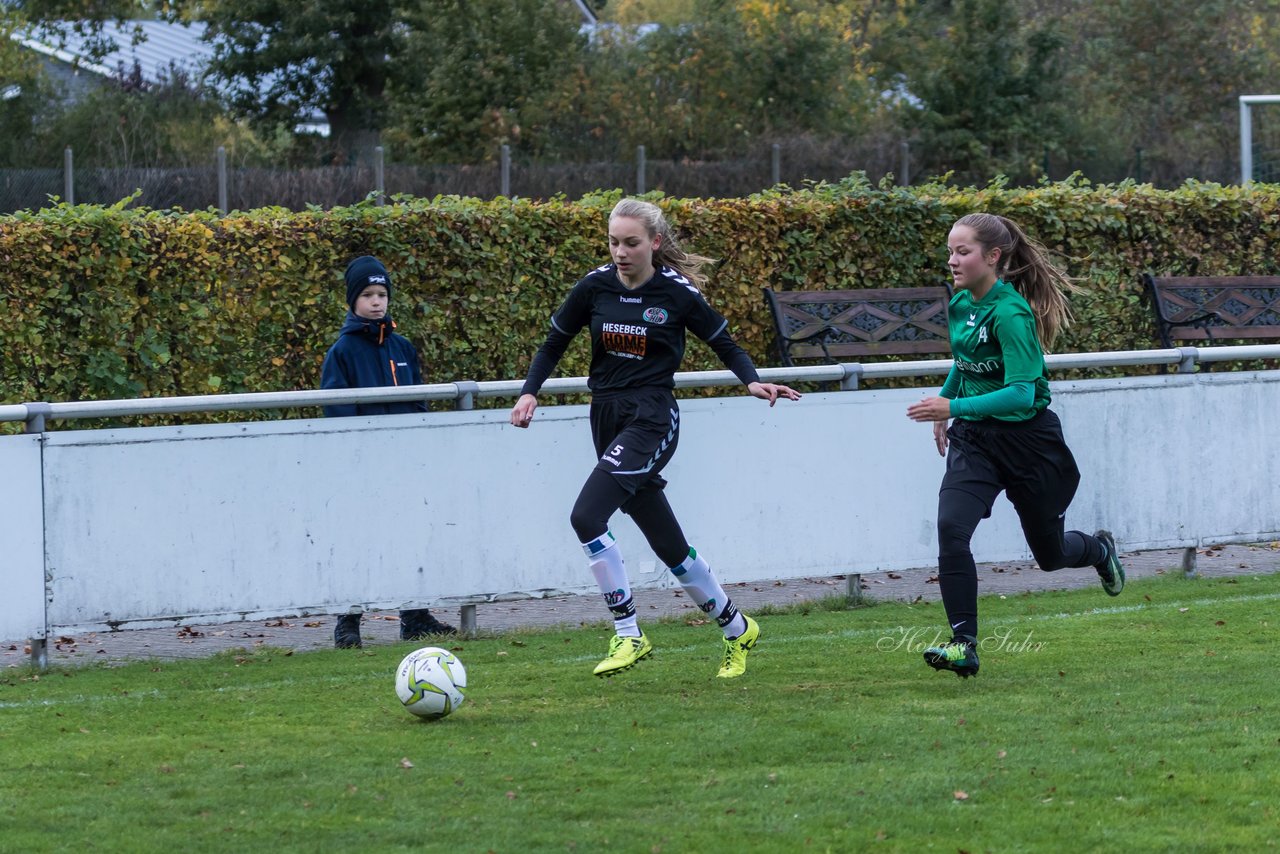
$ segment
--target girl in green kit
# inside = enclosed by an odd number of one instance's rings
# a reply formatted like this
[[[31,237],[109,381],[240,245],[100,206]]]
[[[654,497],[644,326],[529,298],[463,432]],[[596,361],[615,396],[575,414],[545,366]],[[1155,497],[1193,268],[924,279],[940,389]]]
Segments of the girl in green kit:
[[[918,422],[933,422],[936,447],[948,460],[938,500],[939,584],[953,639],[925,650],[923,659],[933,667],[967,677],[978,673],[977,571],[969,543],[979,521],[989,516],[996,497],[1005,490],[1019,517],[1028,544],[1041,570],[1094,566],[1108,595],[1119,595],[1126,580],[1112,536],[1104,530],[1091,536],[1079,531],[1064,531],[1064,516],[1081,478],[1073,457],[1064,441],[1059,419],[1048,407],[1050,396],[1043,354],[1070,317],[1063,290],[1071,286],[1068,277],[1048,261],[1046,251],[1009,219],[979,212],[960,218],[948,237],[949,264],[956,292],[948,307],[949,337],[955,362],[939,394],[909,406],[907,416]]]

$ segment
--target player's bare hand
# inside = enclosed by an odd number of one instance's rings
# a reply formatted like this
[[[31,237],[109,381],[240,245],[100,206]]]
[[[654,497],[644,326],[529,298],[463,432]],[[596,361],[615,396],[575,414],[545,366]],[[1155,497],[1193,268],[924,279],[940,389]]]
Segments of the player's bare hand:
[[[779,397],[793,401],[801,399],[801,394],[785,385],[769,383],[753,382],[746,387],[753,397],[768,401],[770,406],[773,406]]]
[[[517,401],[510,414],[510,421],[513,426],[527,428],[530,424],[538,404],[536,396],[532,394],[524,394]]]
[[[947,434],[948,421],[937,421],[933,423],[933,431],[935,443],[940,455],[945,457],[949,442]]]
[[[907,416],[914,421],[921,422],[931,422],[945,421],[951,417],[951,403],[949,399],[935,396],[924,399],[908,407]]]

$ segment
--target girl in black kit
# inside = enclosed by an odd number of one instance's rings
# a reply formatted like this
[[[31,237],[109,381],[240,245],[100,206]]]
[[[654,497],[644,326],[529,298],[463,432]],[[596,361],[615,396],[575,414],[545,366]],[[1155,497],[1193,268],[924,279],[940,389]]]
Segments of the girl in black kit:
[[[700,270],[711,259],[682,252],[659,208],[641,200],[623,199],[609,217],[609,243],[613,263],[600,267],[578,282],[553,318],[547,339],[534,357],[520,397],[510,415],[512,425],[528,428],[538,404],[536,394],[559,362],[573,336],[589,325],[593,348],[588,384],[592,392],[590,420],[599,461],[580,492],[570,518],[614,620],[615,630],[608,656],[595,667],[595,676],[609,676],[630,668],[653,651],[651,643],[640,629],[623,558],[608,525],[615,510],[627,512],[694,602],[723,629],[726,649],[718,677],[733,678],[745,673],[747,654],[759,638],[758,623],[735,608],[702,555],[690,547],[663,493],[666,482],[659,474],[673,456],[679,438],[679,410],[673,394],[675,373],[682,362],[687,329],[706,342],[755,397],[774,403],[780,396],[795,401],[801,396],[787,386],[761,382],[750,358],[729,336],[726,320],[705,301],[697,287],[707,280]]]

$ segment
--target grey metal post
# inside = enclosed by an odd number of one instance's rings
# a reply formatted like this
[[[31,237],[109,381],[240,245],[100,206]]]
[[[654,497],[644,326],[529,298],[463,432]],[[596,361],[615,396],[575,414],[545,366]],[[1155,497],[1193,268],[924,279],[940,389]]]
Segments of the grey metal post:
[[[1182,559],[1181,568],[1184,578],[1194,578],[1198,577],[1197,566],[1197,556],[1198,552],[1195,546],[1184,548]]]
[[[466,637],[475,637],[477,633],[477,624],[476,605],[471,604],[461,606],[460,613],[460,624],[459,629],[461,634]]]
[[[910,151],[908,141],[904,140],[900,142],[900,157],[901,161],[900,186],[910,186]]]
[[[44,671],[48,669],[48,646],[46,637],[28,639],[30,650],[30,663],[33,668],[39,671]]]
[[[646,192],[646,157],[644,145],[638,145],[636,151],[636,194],[640,195]]]
[[[455,400],[455,410],[470,410],[474,408],[474,402],[479,392],[479,384],[473,381],[458,381],[454,383],[457,390],[457,396]]]
[[[218,146],[217,151],[217,160],[218,208],[224,215],[229,211],[227,166],[226,159],[226,151],[224,146]]]
[[[504,143],[501,147],[501,186],[500,195],[506,197],[510,197],[510,169],[511,163],[510,146]]]
[[[64,150],[64,191],[63,198],[67,205],[75,205],[74,192],[74,179],[73,152],[71,146],[66,146]]]
[[[846,596],[853,604],[862,604],[865,598],[863,594],[862,585],[862,574],[854,573],[846,575]]]
[[[374,150],[375,187],[377,194],[377,204],[381,206],[386,204],[385,195],[384,147],[380,146],[376,146]]]
[[[779,143],[774,143],[771,147],[771,186],[775,186],[781,183],[781,148]]]
[[[26,404],[28,416],[24,424],[24,433],[30,434],[37,433],[42,433],[46,431],[46,419],[53,412],[50,404],[46,402],[32,402]]]

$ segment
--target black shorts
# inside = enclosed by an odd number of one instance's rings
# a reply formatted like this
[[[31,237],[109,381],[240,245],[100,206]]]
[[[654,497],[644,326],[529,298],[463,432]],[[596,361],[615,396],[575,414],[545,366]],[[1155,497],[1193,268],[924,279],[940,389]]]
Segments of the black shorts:
[[[950,489],[962,490],[985,502],[988,516],[997,496],[1004,490],[1022,520],[1053,519],[1065,514],[1079,484],[1080,474],[1072,453],[1065,443],[1059,419],[1052,411],[1046,409],[1026,421],[1008,422],[986,419],[979,421],[955,419],[947,432],[949,447],[941,492]]]
[[[679,435],[679,410],[672,391],[664,388],[648,387],[592,399],[590,410],[590,420],[595,448],[600,457],[596,468],[610,474],[616,482],[633,495],[643,487],[663,488],[667,482],[659,474],[674,455]]]

